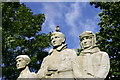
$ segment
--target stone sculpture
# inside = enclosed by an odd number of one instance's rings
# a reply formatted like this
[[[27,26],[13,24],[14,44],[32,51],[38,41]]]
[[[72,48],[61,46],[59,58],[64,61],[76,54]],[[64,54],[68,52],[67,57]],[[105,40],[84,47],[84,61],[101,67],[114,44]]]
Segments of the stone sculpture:
[[[68,49],[66,44],[65,43],[65,39],[66,39],[63,33],[59,32],[53,32],[51,38],[51,42],[53,46],[53,50],[52,48],[49,53],[51,53],[46,57],[45,57],[41,65],[41,67],[37,74],[38,74],[38,78],[72,78],[79,77],[82,75],[79,72],[79,68],[78,68],[79,66],[77,62],[76,61],[77,56],[75,51],[71,49]]]
[[[17,69],[21,71],[19,76],[18,79],[19,80],[22,78],[37,78],[37,77],[35,73],[31,72],[30,71],[28,66],[31,60],[27,55],[20,55],[16,57],[16,63],[17,61],[16,65]]]
[[[83,78],[105,78],[107,75],[109,71],[110,65],[109,57],[107,53],[102,51],[100,51],[100,50],[96,45],[96,39],[95,34],[94,34],[90,31],[86,31],[84,32],[80,35],[80,39],[81,43],[80,44],[82,48],[82,50],[79,56],[78,56],[80,67],[80,71],[82,72]]]

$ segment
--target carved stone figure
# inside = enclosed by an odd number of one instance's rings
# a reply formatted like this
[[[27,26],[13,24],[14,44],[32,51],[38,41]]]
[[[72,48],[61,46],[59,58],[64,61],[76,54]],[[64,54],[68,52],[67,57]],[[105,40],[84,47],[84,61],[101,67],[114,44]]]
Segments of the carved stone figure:
[[[77,57],[79,58],[80,70],[82,72],[83,78],[105,78],[107,75],[109,71],[110,67],[110,63],[108,54],[106,52],[100,51],[100,50],[96,45],[96,39],[95,34],[94,34],[90,31],[86,31],[84,32],[80,35],[80,39],[81,43],[80,44],[82,48],[82,50],[79,56]]]
[[[75,59],[77,58],[76,52],[74,50],[70,49],[68,49],[66,44],[65,43],[65,39],[66,39],[63,33],[59,32],[53,32],[51,38],[51,42],[53,46],[53,49],[50,50],[50,54],[46,57],[44,59],[41,65],[41,67],[37,74],[38,74],[38,77],[41,78],[74,78],[80,76],[82,75],[79,72],[79,68],[78,68],[79,66]]]
[[[28,66],[31,60],[27,55],[20,55],[16,57],[16,63],[17,61],[16,65],[17,69],[21,71],[20,76],[19,74],[18,80],[20,80],[22,78],[37,78],[36,74],[32,72],[31,73]]]

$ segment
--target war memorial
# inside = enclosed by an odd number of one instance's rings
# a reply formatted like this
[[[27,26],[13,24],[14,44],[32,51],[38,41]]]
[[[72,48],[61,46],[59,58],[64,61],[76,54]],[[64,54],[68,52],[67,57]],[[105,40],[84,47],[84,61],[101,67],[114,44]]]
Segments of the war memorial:
[[[99,80],[97,79],[103,80],[105,79],[109,71],[110,67],[110,62],[108,54],[106,52],[100,51],[100,50],[96,44],[96,37],[94,33],[90,31],[86,31],[79,35],[81,50],[80,55],[77,55],[77,53],[75,50],[67,48],[67,44],[65,43],[66,39],[65,35],[61,32],[60,32],[59,28],[56,28],[56,32],[53,32],[51,36],[51,43],[53,47],[54,48],[49,51],[49,55],[43,59],[41,66],[37,73],[30,72],[28,64],[30,63],[31,59],[26,55],[18,55],[16,58],[16,65],[17,69],[21,71],[21,72],[19,75],[18,80],[21,79],[29,78],[33,78],[38,80],[45,79],[67,79],[67,78],[71,80],[78,80],[76,79],[83,80],[94,80],[92,79]]]

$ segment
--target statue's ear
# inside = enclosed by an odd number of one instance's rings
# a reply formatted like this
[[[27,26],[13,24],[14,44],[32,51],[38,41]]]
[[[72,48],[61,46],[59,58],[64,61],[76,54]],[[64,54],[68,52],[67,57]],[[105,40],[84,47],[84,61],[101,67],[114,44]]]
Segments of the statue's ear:
[[[65,43],[65,39],[64,40],[63,38],[62,43]]]
[[[29,64],[28,60],[26,64],[28,65]]]
[[[80,41],[80,45],[83,50],[83,48],[82,41],[81,43]]]
[[[64,38],[63,37],[62,42],[65,43],[66,39]]]

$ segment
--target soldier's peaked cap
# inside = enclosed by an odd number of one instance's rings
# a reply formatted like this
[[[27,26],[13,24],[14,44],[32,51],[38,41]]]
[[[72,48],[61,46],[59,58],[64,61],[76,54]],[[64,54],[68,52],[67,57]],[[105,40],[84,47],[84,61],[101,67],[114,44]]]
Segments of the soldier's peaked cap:
[[[81,33],[79,37],[82,39],[84,36],[92,36],[90,37],[95,36],[93,32],[91,31],[86,31],[82,33],[82,35]]]

